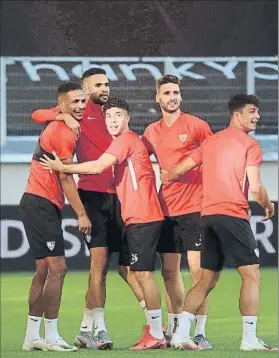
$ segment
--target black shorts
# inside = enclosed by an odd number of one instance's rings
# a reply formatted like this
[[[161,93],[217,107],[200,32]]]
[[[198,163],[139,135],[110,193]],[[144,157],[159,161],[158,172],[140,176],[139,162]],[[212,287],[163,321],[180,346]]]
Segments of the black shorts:
[[[259,264],[259,251],[250,225],[247,220],[230,216],[222,215],[208,215],[201,218],[202,226],[202,232],[203,240],[202,244],[201,263],[201,268],[212,270],[217,272],[222,270],[225,260],[229,268],[230,267],[236,268],[240,266]]]
[[[159,240],[158,247],[158,253],[182,253],[188,251],[201,251],[202,244],[201,240],[201,223],[200,214],[201,213],[197,212],[178,216],[167,217],[164,223],[163,229]]]
[[[20,202],[19,209],[20,214],[25,230],[32,254],[36,260],[43,259],[48,257],[65,256],[63,232],[61,226],[61,210],[53,203],[45,198],[36,195],[25,193],[24,194]]]
[[[146,223],[138,224],[131,224],[126,227],[126,231],[128,243],[131,255],[130,268],[131,271],[154,271],[156,262],[157,248],[159,238],[163,225],[163,221]]]
[[[81,190],[82,189],[78,189],[80,197],[84,205],[92,226],[91,235],[85,235],[84,238],[87,245],[88,249],[100,247],[107,247],[110,253],[119,252],[119,265],[129,266],[130,255],[129,254],[127,241],[126,241],[124,236],[125,228],[121,216],[120,203],[116,194]]]

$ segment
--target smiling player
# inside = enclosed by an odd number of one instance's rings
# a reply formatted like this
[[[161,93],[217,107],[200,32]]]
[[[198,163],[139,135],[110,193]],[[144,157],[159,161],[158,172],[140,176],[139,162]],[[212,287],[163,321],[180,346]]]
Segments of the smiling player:
[[[57,158],[52,160],[46,156],[42,161],[44,166],[48,169],[56,170],[63,173],[98,174],[113,166],[117,194],[121,203],[121,214],[126,227],[126,232],[131,255],[130,268],[134,273],[143,292],[147,310],[147,328],[143,336],[130,350],[164,349],[168,346],[162,330],[162,319],[159,287],[156,282],[154,276],[157,246],[164,218],[157,195],[154,171],[147,150],[137,134],[129,130],[128,124],[130,119],[128,103],[120,99],[116,98],[108,100],[104,106],[105,120],[108,131],[114,138],[113,142],[105,152],[98,160],[66,166]]]

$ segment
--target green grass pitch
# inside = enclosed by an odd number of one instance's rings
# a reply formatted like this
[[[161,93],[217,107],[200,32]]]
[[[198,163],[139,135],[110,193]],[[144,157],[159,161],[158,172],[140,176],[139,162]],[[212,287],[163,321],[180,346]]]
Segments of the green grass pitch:
[[[114,349],[110,351],[98,351],[80,350],[76,352],[61,353],[36,351],[32,352],[22,352],[21,347],[26,328],[27,304],[28,293],[32,274],[3,274],[1,278],[1,357],[6,358],[28,357],[73,356],[78,358],[89,357],[154,357],[180,357],[185,356],[194,358],[201,355],[210,358],[228,358],[277,356],[277,352],[239,352],[242,327],[242,323],[238,308],[239,287],[241,282],[238,273],[233,270],[225,270],[222,275],[220,281],[210,297],[210,309],[207,327],[207,337],[214,347],[212,351],[191,352],[187,351],[178,351],[173,349],[135,352],[130,352],[126,349],[134,343],[140,336],[144,320],[144,314],[129,288],[115,272],[108,272],[107,287],[106,320],[109,333],[114,342]],[[60,311],[59,328],[60,334],[71,344],[78,331],[83,312],[85,291],[88,277],[86,272],[68,272],[64,286],[62,304]],[[276,269],[262,269],[260,313],[258,323],[258,336],[262,338],[271,344],[277,344],[278,330],[277,320],[278,314],[278,275]],[[186,287],[189,288],[189,273],[184,270],[183,275]],[[159,271],[156,275],[159,283],[163,288],[163,285]],[[163,298],[164,321],[166,322],[166,314],[165,303]]]

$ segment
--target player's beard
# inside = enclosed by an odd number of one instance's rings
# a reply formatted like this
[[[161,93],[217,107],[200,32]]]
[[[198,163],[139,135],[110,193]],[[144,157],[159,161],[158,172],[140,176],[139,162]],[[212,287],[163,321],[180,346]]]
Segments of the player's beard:
[[[105,99],[101,96],[96,97],[95,95],[91,95],[90,98],[91,101],[96,104],[103,106],[107,101],[109,97],[109,95],[106,95],[106,99]]]
[[[170,108],[166,105],[167,106],[162,106],[163,110],[167,113],[171,114],[174,113],[179,110],[180,106],[180,104],[176,104],[178,105],[173,109],[168,109]]]

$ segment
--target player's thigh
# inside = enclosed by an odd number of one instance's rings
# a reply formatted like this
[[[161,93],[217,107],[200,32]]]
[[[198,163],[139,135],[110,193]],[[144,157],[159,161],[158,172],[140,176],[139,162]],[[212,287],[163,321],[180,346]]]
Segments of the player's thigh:
[[[91,233],[84,235],[85,242],[89,250],[92,248],[97,248],[101,247],[105,248],[108,247],[108,225],[110,218],[110,194],[91,191],[79,190],[79,193],[81,200],[83,203],[87,214],[92,226]]]
[[[37,260],[44,259],[48,257],[57,257],[66,255],[65,254],[63,232],[61,226],[61,212],[59,208],[47,199],[31,194],[25,193],[21,200],[19,209],[22,220],[33,257]]]
[[[125,231],[125,227],[121,215],[121,207],[120,203],[116,194],[110,194],[110,217],[108,223],[108,234],[107,241],[110,254],[111,253],[118,252],[120,257],[119,260],[119,264],[123,263],[123,259],[127,262],[128,254],[127,249],[127,242],[124,235]]]
[[[224,261],[224,256],[223,247],[221,242],[219,238],[212,225],[211,216],[205,216],[201,218],[202,235],[202,239],[201,262],[201,268],[212,271],[217,272],[221,271],[223,269]]]
[[[105,275],[108,267],[109,259],[109,252],[107,247],[92,247],[89,249],[90,255],[90,270],[91,274],[96,275]]]
[[[166,217],[164,221],[163,220],[163,225],[159,239],[157,249],[158,253],[163,254],[171,253],[174,254],[181,254],[182,250],[181,233],[179,225],[176,219],[171,217]]]
[[[176,217],[181,234],[181,237],[183,252],[194,251],[201,251],[202,242],[201,231],[201,221],[200,212],[191,213],[179,216]]]
[[[131,271],[154,271],[155,267],[157,251],[157,247],[158,241],[162,228],[162,221],[154,222],[138,224],[131,224],[126,227],[127,238],[131,255],[130,268]]]
[[[213,224],[215,230],[222,243],[225,257],[227,263],[229,267],[236,268],[241,266],[252,265],[259,265],[259,252],[255,238],[251,229],[250,223],[247,220],[235,217],[223,215],[215,215],[217,216],[212,216]]]

